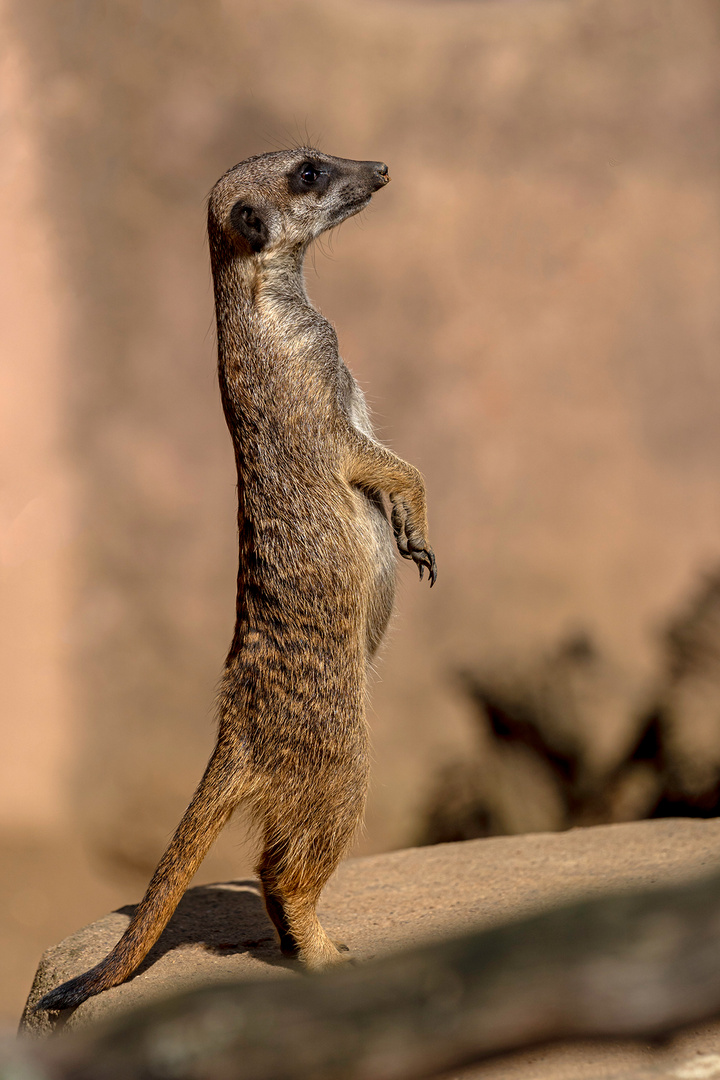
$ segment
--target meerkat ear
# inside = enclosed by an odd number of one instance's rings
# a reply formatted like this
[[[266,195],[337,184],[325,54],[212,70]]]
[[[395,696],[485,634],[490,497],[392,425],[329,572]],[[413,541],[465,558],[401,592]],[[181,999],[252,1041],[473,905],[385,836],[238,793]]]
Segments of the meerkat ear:
[[[244,238],[255,253],[260,252],[265,246],[269,239],[269,230],[265,220],[257,209],[239,200],[232,208],[229,216],[229,220],[233,230]]]

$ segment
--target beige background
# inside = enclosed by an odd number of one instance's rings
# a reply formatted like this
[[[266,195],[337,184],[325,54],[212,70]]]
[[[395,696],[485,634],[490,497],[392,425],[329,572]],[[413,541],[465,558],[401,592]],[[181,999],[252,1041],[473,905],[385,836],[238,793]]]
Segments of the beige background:
[[[491,0],[322,2],[6,0],[2,3],[0,267],[0,636],[0,861],[6,1015],[17,1013],[40,948],[110,906],[135,898],[197,781],[212,742],[212,692],[232,630],[235,567],[233,462],[217,393],[203,199],[221,172],[247,155],[309,138],[333,154],[387,160],[394,181],[365,215],[322,245],[308,266],[309,293],[337,326],[343,355],[367,390],[382,437],[426,474],[440,578],[432,594],[401,564],[398,611],[371,702],[376,762],[366,830],[358,850],[377,851],[409,843],[437,764],[471,747],[470,706],[457,686],[456,671],[495,656],[522,657],[583,626],[636,683],[651,683],[658,666],[658,629],[720,560],[720,367],[717,360],[720,282],[718,13],[713,0],[586,0]],[[247,869],[249,855],[231,830],[203,870],[205,880]]]

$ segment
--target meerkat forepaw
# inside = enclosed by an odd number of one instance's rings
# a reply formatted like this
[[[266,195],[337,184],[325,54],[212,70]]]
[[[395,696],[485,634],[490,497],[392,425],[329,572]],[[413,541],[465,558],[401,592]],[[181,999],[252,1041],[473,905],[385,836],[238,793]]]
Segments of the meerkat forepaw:
[[[409,510],[405,503],[398,499],[393,501],[391,520],[397,546],[400,553],[403,558],[414,561],[419,568],[420,580],[424,578],[424,570],[427,569],[431,588],[437,579],[436,559],[433,551],[423,536],[417,534],[411,527],[409,519]]]
[[[436,559],[432,548],[424,542],[415,540],[406,536],[397,537],[397,546],[403,558],[414,561],[419,569],[420,581],[424,579],[424,572],[427,568],[431,589],[437,578]]]
[[[406,504],[400,500],[391,497],[392,506],[391,513],[391,522],[394,534],[399,550],[405,557],[409,557],[409,550],[407,545],[406,528],[408,513]]]

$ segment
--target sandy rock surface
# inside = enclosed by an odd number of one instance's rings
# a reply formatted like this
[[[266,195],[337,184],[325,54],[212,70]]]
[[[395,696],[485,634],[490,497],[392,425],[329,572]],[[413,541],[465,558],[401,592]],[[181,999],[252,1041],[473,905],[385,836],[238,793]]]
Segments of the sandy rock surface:
[[[720,865],[720,821],[667,820],[517,837],[502,837],[349,860],[343,864],[324,894],[320,913],[331,936],[346,942],[357,959],[364,960],[448,934],[491,925],[537,912],[553,904],[608,891],[665,885],[708,873]],[[193,984],[225,978],[299,977],[297,971],[281,957],[254,880],[202,886],[189,890],[169,926],[137,974],[127,983],[90,1000],[61,1020],[66,1029],[78,1028],[140,1002]],[[630,1042],[568,1044],[515,1054],[453,1075],[480,1080],[588,1080],[663,1077],[692,1080],[720,1077],[720,1025],[706,1025],[683,1035],[661,1049]],[[83,929],[43,954],[21,1024],[22,1031],[48,1034],[56,1021],[31,1009],[46,991],[97,962],[113,946],[133,910],[128,906]]]

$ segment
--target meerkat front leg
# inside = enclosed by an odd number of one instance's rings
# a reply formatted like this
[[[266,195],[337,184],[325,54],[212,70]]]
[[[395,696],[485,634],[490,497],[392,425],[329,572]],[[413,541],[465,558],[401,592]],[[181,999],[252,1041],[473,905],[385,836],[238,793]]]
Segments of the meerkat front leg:
[[[426,568],[432,586],[437,579],[436,559],[428,538],[425,486],[419,470],[361,432],[355,430],[346,478],[352,484],[368,490],[378,490],[386,493],[392,505],[391,520],[399,552],[404,558],[413,560],[418,566],[421,581]]]

